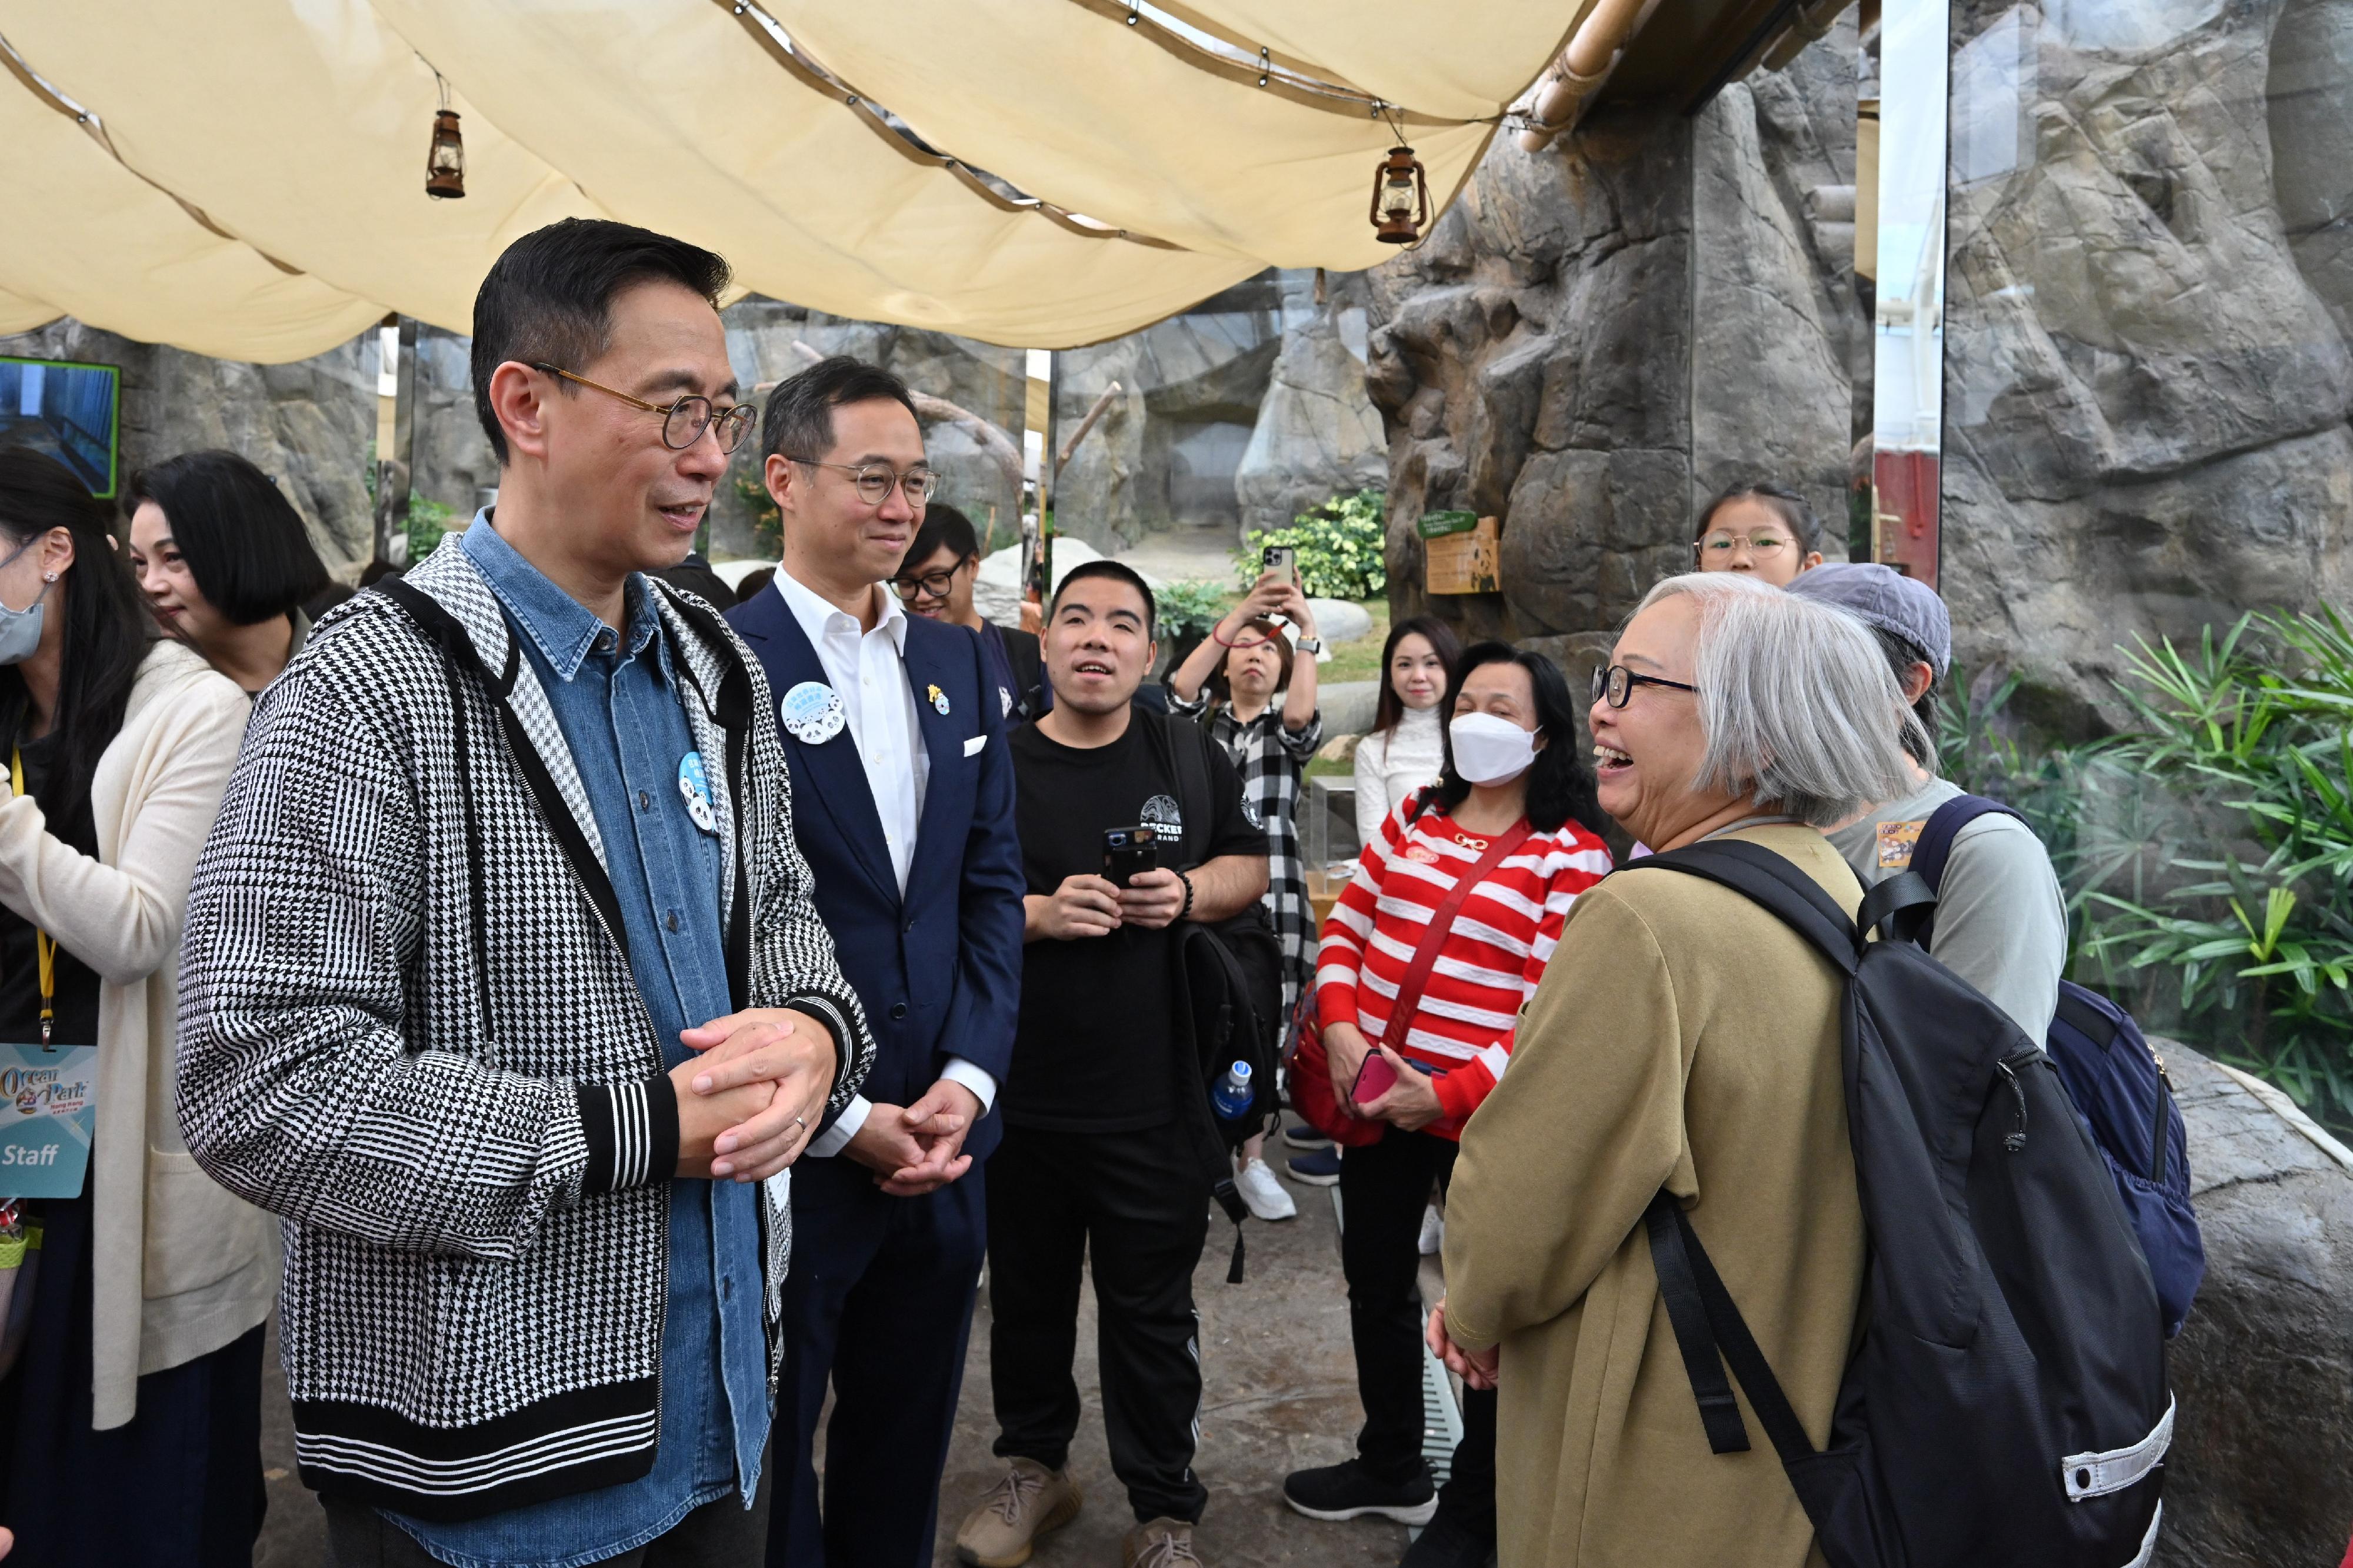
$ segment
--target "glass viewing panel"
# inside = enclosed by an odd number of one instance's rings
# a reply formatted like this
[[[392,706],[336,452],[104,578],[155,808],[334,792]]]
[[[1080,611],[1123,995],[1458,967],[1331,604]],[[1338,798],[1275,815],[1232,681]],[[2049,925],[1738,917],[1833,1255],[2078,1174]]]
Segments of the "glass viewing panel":
[[[2275,1080],[2339,1131],[2353,1125],[2353,809],[2346,792],[2353,757],[2353,638],[2340,616],[2353,596],[2345,538],[2353,510],[2353,6],[2312,0],[2253,8],[2214,0],[2049,0],[2041,5],[1951,0],[1949,207],[1941,499],[1951,533],[1943,584],[1965,651],[1944,729],[1946,773],[1967,787],[2009,799],[2051,844],[2069,901],[2075,976],[2116,996],[2149,1027]],[[1888,287],[1901,268],[1883,264],[1878,461],[1891,458]],[[1884,110],[1894,137],[1901,5],[1891,4]]]

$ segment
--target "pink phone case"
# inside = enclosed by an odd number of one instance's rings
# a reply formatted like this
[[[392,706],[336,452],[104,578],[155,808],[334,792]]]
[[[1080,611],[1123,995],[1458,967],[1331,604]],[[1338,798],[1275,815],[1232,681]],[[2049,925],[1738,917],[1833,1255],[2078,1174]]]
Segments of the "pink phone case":
[[[1351,1100],[1357,1104],[1367,1104],[1377,1099],[1395,1084],[1398,1079],[1397,1070],[1386,1058],[1377,1052],[1366,1055],[1351,1091]]]

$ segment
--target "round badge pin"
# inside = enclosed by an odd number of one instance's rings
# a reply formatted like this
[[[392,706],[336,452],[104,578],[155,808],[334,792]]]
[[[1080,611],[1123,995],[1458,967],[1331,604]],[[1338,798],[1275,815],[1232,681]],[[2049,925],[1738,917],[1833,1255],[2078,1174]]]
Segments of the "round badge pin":
[[[700,830],[715,835],[717,831],[716,818],[711,802],[707,777],[699,751],[690,751],[681,758],[679,768],[678,784],[691,818]]]
[[[807,744],[822,743],[839,732],[846,723],[846,711],[838,694],[829,686],[818,681],[804,681],[791,688],[779,701],[779,720],[785,729],[797,739]]]

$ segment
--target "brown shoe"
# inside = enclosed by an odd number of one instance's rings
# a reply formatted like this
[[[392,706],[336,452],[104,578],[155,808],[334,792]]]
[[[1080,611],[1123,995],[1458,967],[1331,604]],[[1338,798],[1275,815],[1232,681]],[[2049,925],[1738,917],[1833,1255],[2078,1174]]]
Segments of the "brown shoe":
[[[1051,1470],[1029,1458],[1013,1458],[1007,1473],[964,1521],[955,1539],[959,1560],[976,1568],[1018,1568],[1029,1561],[1037,1538],[1069,1522],[1079,1512],[1082,1500],[1079,1489],[1065,1472]]]
[[[1138,1525],[1126,1535],[1123,1547],[1123,1568],[1198,1568],[1201,1561],[1194,1552],[1192,1523],[1164,1516]]]

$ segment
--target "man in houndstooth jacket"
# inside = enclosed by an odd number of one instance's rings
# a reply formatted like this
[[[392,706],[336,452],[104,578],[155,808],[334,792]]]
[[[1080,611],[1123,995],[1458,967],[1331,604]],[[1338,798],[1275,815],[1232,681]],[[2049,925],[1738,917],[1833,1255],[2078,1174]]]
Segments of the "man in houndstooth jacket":
[[[473,347],[477,410],[501,461],[501,501],[406,576],[331,615],[260,702],[192,891],[183,964],[178,1110],[190,1152],[206,1173],[285,1219],[282,1340],[303,1480],[322,1492],[338,1567],[397,1563],[760,1563],[768,1510],[763,1476],[790,1223],[779,1173],[862,1082],[873,1044],[814,906],[763,671],[707,604],[646,576],[683,556],[745,425],[715,306],[728,271],[710,252],[620,224],[569,220],[522,238],[495,263],[478,297]]]

